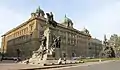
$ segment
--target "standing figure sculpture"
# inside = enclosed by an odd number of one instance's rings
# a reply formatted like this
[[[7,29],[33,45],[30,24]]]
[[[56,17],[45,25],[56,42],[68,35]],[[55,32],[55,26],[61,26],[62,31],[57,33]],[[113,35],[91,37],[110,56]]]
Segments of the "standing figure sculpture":
[[[53,17],[53,13],[51,11],[50,13],[51,19],[49,20],[54,21]]]
[[[58,26],[57,25],[57,24],[54,20],[52,12],[48,13],[46,13],[47,17],[47,23],[53,26],[54,27]]]

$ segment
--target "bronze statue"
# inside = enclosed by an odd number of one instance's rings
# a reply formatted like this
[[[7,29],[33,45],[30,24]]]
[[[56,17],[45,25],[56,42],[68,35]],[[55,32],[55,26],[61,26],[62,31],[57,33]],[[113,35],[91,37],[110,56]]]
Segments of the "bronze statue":
[[[51,19],[49,20],[54,21],[53,17],[53,13],[51,11],[50,13]]]
[[[47,23],[50,24],[52,23],[50,23],[51,19],[51,15],[48,13],[46,13],[47,17]]]
[[[47,17],[47,23],[53,26],[54,27],[58,26],[57,25],[57,24],[54,20],[52,12],[48,13],[46,13]]]

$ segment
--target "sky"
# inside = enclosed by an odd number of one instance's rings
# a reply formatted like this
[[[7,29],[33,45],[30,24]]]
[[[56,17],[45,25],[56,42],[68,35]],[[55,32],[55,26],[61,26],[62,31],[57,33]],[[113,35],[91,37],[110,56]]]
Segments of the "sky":
[[[0,3],[0,36],[7,32],[9,30],[19,25],[25,21],[29,19],[32,12],[35,12],[36,8],[38,8],[39,5],[41,9],[44,10],[45,14],[47,12],[53,12],[54,16],[54,18],[58,23],[63,22],[65,14],[66,14],[68,18],[69,18],[73,21],[74,25],[74,29],[75,28],[79,30],[82,30],[84,27],[88,29],[93,38],[97,38],[98,39],[103,40],[104,36],[104,34],[106,34],[108,39],[112,34],[120,34],[120,27],[119,29],[120,23],[120,0],[1,0]],[[0,41],[1,43],[1,39],[0,37]]]

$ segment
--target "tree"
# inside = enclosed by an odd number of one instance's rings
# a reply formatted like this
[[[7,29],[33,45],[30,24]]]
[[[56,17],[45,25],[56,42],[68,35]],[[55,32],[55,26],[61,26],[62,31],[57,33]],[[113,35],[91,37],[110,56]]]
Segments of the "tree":
[[[112,34],[114,35],[111,35],[109,42],[116,47],[119,47],[120,45],[120,37],[116,34]]]
[[[117,40],[118,36],[117,34],[113,34],[112,36],[111,34],[110,40],[115,41]]]
[[[115,51],[115,52],[113,52],[113,55],[115,53],[116,54],[116,56],[119,56],[119,54],[118,53],[120,53],[120,51],[118,50],[120,46],[120,36],[118,36],[117,34],[113,34],[113,35],[111,35],[109,42],[111,45],[112,46],[112,51]],[[116,52],[116,53],[115,52]],[[114,56],[114,55],[113,56]]]

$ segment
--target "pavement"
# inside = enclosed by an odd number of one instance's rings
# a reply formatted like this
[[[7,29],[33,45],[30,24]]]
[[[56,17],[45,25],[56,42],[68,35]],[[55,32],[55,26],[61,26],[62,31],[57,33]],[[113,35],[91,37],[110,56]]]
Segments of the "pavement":
[[[96,64],[100,64],[110,62],[112,61],[105,61],[103,62],[91,62],[79,64],[71,64],[57,65],[47,66],[33,65],[25,64],[11,63],[0,63],[0,70],[37,70],[41,69],[39,70],[44,69],[48,69],[46,70],[50,69],[54,69],[53,68],[55,69],[60,68],[64,68],[69,67],[67,68],[72,67],[74,67],[79,66],[77,67],[82,66],[87,66]]]
[[[0,63],[0,70],[33,70],[40,69],[44,69],[57,68],[63,67],[72,66],[76,64],[69,64],[55,65],[46,66],[36,65],[25,64],[13,63]]]

